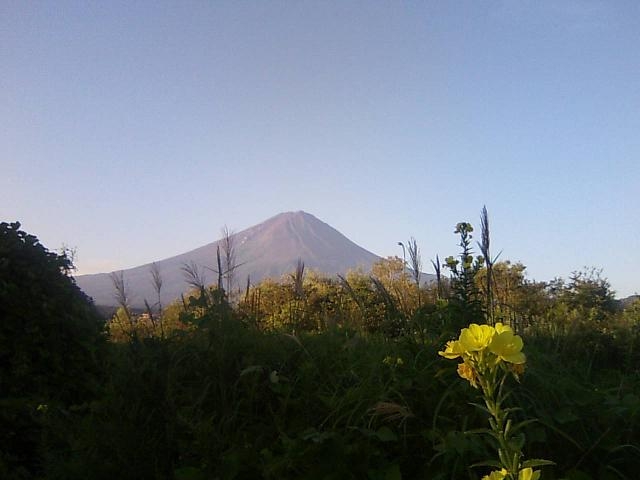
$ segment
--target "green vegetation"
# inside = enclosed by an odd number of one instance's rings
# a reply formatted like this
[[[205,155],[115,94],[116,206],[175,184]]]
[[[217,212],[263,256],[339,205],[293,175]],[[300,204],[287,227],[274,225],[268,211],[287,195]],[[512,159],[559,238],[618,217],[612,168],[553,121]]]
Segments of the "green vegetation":
[[[66,256],[48,252],[35,237],[20,230],[20,223],[0,223],[0,366],[0,478],[32,478],[64,459],[70,452],[68,429],[74,419],[80,419],[89,408],[87,402],[96,396],[101,378],[100,358],[103,354],[103,323],[86,298],[68,275],[73,266]]]
[[[525,425],[531,421],[527,420],[514,424],[510,416],[514,409],[503,407],[510,393],[505,387],[507,378],[513,376],[517,381],[524,370],[526,356],[523,352],[523,339],[514,333],[511,327],[498,322],[495,326],[472,324],[462,329],[458,340],[449,341],[444,351],[438,354],[449,359],[462,359],[457,368],[459,376],[468,381],[471,386],[481,391],[484,404],[475,405],[489,415],[489,429],[481,429],[477,432],[488,434],[497,449],[497,460],[484,461],[484,465],[497,468],[481,480],[537,480],[542,472],[533,468],[545,465],[554,465],[550,461],[538,459],[523,461],[523,449],[526,437],[521,431]]]
[[[636,479],[640,463],[640,302],[619,308],[607,282],[597,271],[578,272],[567,281],[555,280],[547,284],[527,281],[524,266],[489,257],[488,221],[484,222],[480,257],[474,257],[471,224],[457,224],[461,254],[447,258],[438,283],[424,285],[401,258],[389,258],[377,264],[370,275],[355,271],[337,280],[306,272],[301,261],[292,276],[248,287],[230,302],[222,281],[211,287],[198,282],[197,269],[191,268],[193,292],[171,306],[148,305],[146,314],[136,315],[127,308],[124,285],[119,293],[123,305],[104,329],[68,274],[72,265],[65,256],[50,253],[16,224],[0,224],[1,390],[0,477],[56,479],[363,479],[375,480],[517,478],[516,472],[544,479]],[[477,350],[459,330],[473,323],[488,323],[486,340]],[[437,353],[463,358],[463,370]],[[556,464],[526,463],[526,459],[549,459]],[[473,389],[459,378],[460,373],[479,388]],[[485,409],[472,406],[482,394]],[[508,389],[499,388],[509,376]]]

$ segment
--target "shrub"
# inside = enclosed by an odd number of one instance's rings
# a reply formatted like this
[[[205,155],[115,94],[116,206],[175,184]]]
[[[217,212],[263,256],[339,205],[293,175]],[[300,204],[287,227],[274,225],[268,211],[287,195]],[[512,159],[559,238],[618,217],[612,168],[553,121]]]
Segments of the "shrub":
[[[95,393],[99,375],[99,352],[102,341],[102,324],[97,313],[88,298],[83,294],[69,275],[73,265],[66,255],[49,252],[35,237],[20,230],[20,223],[0,224],[0,366],[0,412],[0,475],[4,478],[24,478],[42,469],[43,457],[38,451],[43,448],[42,437],[47,435],[42,428],[47,419],[62,412],[67,414],[70,407],[87,401]]]

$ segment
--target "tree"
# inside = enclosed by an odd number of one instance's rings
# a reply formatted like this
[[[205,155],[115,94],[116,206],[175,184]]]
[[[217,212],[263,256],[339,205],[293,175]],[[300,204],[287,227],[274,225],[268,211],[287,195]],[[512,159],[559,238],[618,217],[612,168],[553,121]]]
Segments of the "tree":
[[[607,319],[616,312],[616,305],[614,293],[611,289],[611,286],[607,279],[602,277],[602,271],[598,269],[585,267],[582,271],[573,271],[567,283],[558,280],[553,286],[553,293],[558,301],[564,302],[572,309],[576,310],[584,320],[595,321],[599,323]]]
[[[398,309],[407,314],[413,307],[409,294],[410,277],[405,266],[404,260],[396,256],[381,259],[372,265],[371,273],[371,277],[380,283],[374,282],[374,286],[378,293],[381,293],[383,298],[388,296],[384,294],[385,290],[391,297],[386,300],[397,304]]]
[[[100,354],[103,341],[103,323],[91,302],[79,289],[70,274],[74,266],[66,256],[50,252],[32,235],[20,230],[20,224],[2,222],[0,227],[0,401],[3,406],[0,415],[0,477],[9,479],[7,472],[23,471],[35,476],[40,462],[38,458],[41,425],[34,420],[36,411],[68,409],[73,405],[85,402],[95,394],[100,374]]]
[[[602,277],[602,270],[591,267],[580,271],[572,272],[566,291],[573,306],[578,306],[587,309],[598,309],[607,314],[614,313],[616,309],[615,296],[607,279]]]
[[[550,300],[546,291],[547,285],[542,282],[530,281],[526,279],[526,266],[519,262],[514,264],[508,260],[492,263],[491,277],[492,317],[494,321],[509,324],[517,331],[521,332],[525,328],[538,322],[543,318],[550,305]],[[485,268],[478,272],[476,279],[479,288],[486,288],[489,269]]]

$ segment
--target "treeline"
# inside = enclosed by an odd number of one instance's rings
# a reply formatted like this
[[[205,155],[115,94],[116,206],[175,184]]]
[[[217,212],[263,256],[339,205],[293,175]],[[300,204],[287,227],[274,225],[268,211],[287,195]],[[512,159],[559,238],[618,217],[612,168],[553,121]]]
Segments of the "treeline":
[[[477,465],[493,455],[493,443],[474,431],[486,425],[486,414],[469,404],[479,402],[476,392],[460,381],[454,366],[436,354],[469,323],[507,323],[524,338],[528,364],[519,384],[513,384],[511,400],[520,408],[512,413],[516,420],[537,419],[521,428],[525,456],[553,460],[557,465],[544,467],[542,479],[634,479],[640,466],[640,371],[640,302],[622,308],[615,302],[608,282],[595,270],[579,272],[566,281],[543,283],[527,281],[524,266],[492,258],[482,229],[478,255],[473,254],[472,226],[463,222],[455,227],[460,239],[460,254],[433,262],[439,280],[428,284],[420,280],[416,245],[411,243],[410,260],[391,258],[378,263],[370,273],[354,272],[336,280],[305,271],[302,261],[290,276],[234,291],[222,281],[210,287],[191,275],[192,292],[170,306],[149,300],[144,314],[129,309],[124,283],[115,285],[121,305],[116,315],[103,325],[70,276],[71,264],[65,256],[49,252],[16,224],[0,224],[1,399],[0,477],[9,479],[140,478],[180,479],[480,479],[491,470]],[[161,291],[161,275],[149,275]]]
[[[220,279],[216,285],[204,285],[193,266],[185,267],[185,275],[193,290],[174,303],[165,307],[145,301],[147,308],[134,314],[125,301],[129,296],[121,279],[113,283],[121,306],[108,324],[112,340],[129,340],[131,335],[161,337],[173,331],[189,328],[190,305],[194,302],[204,308],[223,301],[243,325],[264,332],[322,332],[337,328],[365,334],[381,334],[390,338],[406,335],[431,338],[450,335],[472,322],[502,323],[510,325],[519,334],[557,336],[588,334],[619,337],[637,327],[640,302],[622,303],[616,299],[609,283],[600,270],[588,268],[572,273],[568,279],[557,278],[549,282],[538,282],[527,279],[525,265],[491,258],[488,246],[488,220],[484,210],[482,240],[477,246],[482,253],[474,256],[472,241],[473,227],[467,223],[457,224],[455,231],[460,237],[460,254],[441,260],[437,257],[432,263],[436,271],[436,280],[422,280],[420,251],[413,238],[409,242],[410,261],[391,256],[374,264],[370,272],[353,271],[343,276],[331,277],[306,270],[302,258],[293,272],[279,279],[268,279],[256,285],[247,284],[244,290],[225,290]],[[161,293],[161,274],[152,266],[150,277]]]

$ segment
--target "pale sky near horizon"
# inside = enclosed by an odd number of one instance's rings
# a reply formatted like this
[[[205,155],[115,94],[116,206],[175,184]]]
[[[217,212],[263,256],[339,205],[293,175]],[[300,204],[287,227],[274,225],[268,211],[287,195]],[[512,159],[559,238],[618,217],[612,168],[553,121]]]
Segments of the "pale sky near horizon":
[[[486,203],[491,221],[493,250],[503,258],[525,263],[530,279],[545,281],[590,266],[601,268],[620,298],[640,291],[640,1],[399,1],[139,2],[27,2],[6,0],[0,3],[0,221],[18,221],[52,250],[64,244],[77,247],[79,273],[119,270],[170,257],[218,239],[223,224],[238,232],[283,211],[306,210],[378,256],[401,255],[397,242],[416,237],[426,263],[438,253],[441,258],[458,253],[454,224],[466,220],[478,227],[480,210]]]

